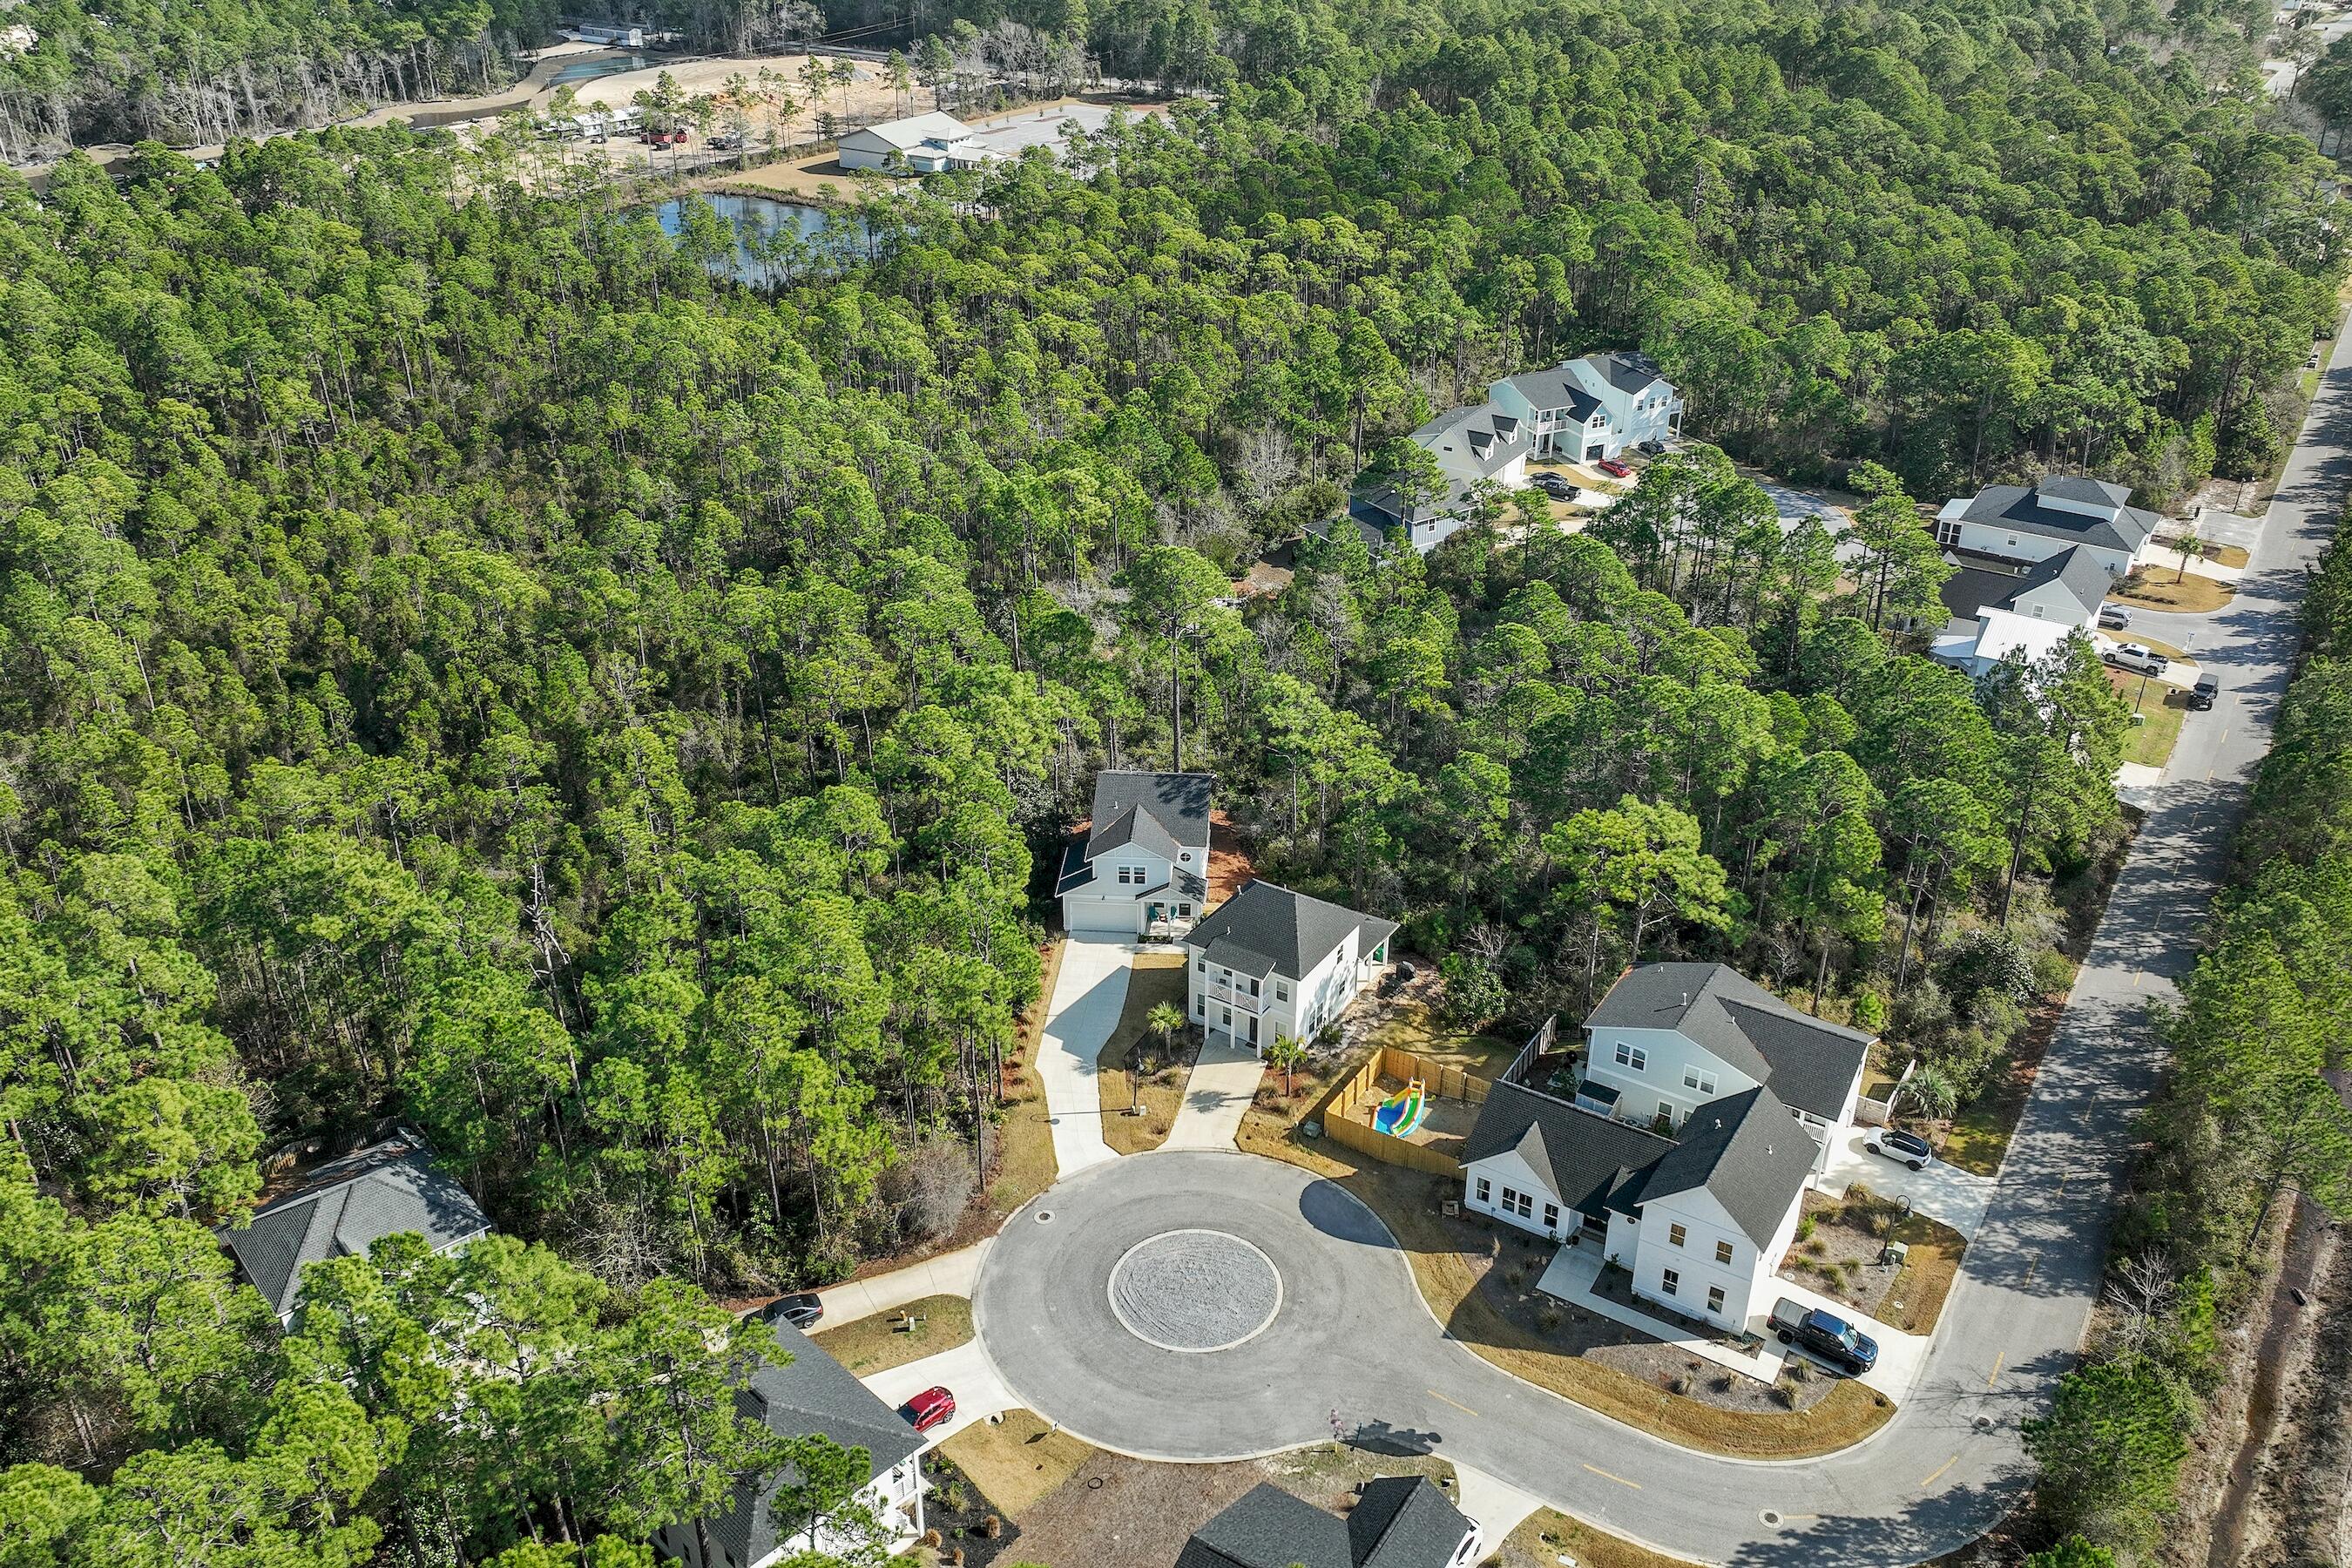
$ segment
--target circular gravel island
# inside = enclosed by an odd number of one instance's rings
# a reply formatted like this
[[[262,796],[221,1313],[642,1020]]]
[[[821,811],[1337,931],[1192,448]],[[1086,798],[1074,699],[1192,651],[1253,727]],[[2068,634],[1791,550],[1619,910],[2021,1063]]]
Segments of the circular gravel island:
[[[1238,1237],[1217,1229],[1186,1228],[1163,1232],[1135,1243],[1114,1265],[1107,1285],[1110,1304],[1120,1323],[1135,1337],[1159,1349],[1186,1354],[1229,1350],[1256,1337],[1271,1325],[1282,1304],[1282,1276],[1264,1250]]]

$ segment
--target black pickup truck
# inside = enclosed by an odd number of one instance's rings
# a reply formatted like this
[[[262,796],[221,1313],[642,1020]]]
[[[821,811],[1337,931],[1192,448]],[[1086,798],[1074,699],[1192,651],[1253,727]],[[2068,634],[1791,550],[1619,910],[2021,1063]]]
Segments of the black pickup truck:
[[[1772,1327],[1781,1343],[1795,1345],[1849,1375],[1859,1376],[1874,1367],[1879,1352],[1875,1341],[1832,1314],[1809,1308],[1790,1299],[1781,1299],[1769,1314]]]

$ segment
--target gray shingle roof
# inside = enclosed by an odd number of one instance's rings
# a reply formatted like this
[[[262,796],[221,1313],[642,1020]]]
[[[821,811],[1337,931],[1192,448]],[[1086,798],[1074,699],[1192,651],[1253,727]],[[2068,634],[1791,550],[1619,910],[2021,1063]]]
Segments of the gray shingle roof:
[[[2035,487],[2043,494],[2063,500],[2111,507],[2122,507],[2128,503],[2130,492],[2129,488],[2086,476],[2046,476]]]
[[[375,1241],[401,1232],[416,1232],[437,1252],[488,1231],[490,1220],[459,1182],[436,1170],[420,1139],[405,1132],[313,1169],[291,1190],[260,1205],[246,1227],[224,1227],[217,1233],[255,1286],[282,1318],[295,1308],[302,1269],[310,1264],[341,1256],[363,1255]]]
[[[1529,450],[1521,421],[1489,403],[1450,409],[1437,416],[1412,433],[1412,439],[1439,456],[1449,469],[1482,477],[1496,473]]]
[[[2107,569],[2081,547],[2075,545],[2035,563],[1997,604],[1996,607],[2013,610],[2017,597],[2056,583],[2065,589],[2087,616],[2095,613],[2116,581]]]
[[[1301,980],[1339,946],[1350,932],[1361,929],[1358,952],[1367,954],[1394,933],[1397,924],[1257,879],[1248,883],[1199,921],[1185,938],[1187,946],[1222,966],[1262,977],[1272,973]]]
[[[1663,378],[1659,367],[1644,354],[1628,352],[1587,354],[1582,361],[1615,388],[1628,394],[1637,394]]]
[[[1213,776],[1206,773],[1171,773],[1107,770],[1097,775],[1087,858],[1132,844],[1174,861],[1179,848],[1190,847],[1205,853],[1209,843]]]
[[[1555,367],[1522,373],[1504,379],[1537,410],[1566,410],[1576,423],[1587,421],[1599,406],[1598,402],[1565,367]]]
[[[1612,1195],[1627,1192],[1628,1184],[1675,1148],[1673,1142],[1621,1121],[1580,1110],[1576,1106],[1517,1084],[1495,1082],[1459,1157],[1465,1165],[1507,1151],[1516,1152],[1565,1207],[1600,1219],[1607,1215]],[[1630,1195],[1614,1206],[1630,1213]]]
[[[824,1436],[844,1447],[866,1449],[869,1457],[868,1479],[884,1474],[927,1446],[908,1422],[808,1337],[788,1325],[774,1326],[776,1342],[788,1363],[766,1362],[737,1396],[738,1407],[782,1436]],[[780,1534],[769,1505],[775,1490],[797,1482],[797,1475],[790,1467],[756,1498],[749,1486],[738,1487],[728,1510],[706,1521],[710,1534],[737,1564],[756,1563],[778,1548]]]
[[[1637,966],[1622,974],[1586,1020],[1585,1027],[1654,1028],[1678,1031],[1752,1080],[1769,1084],[1785,1103],[1829,1120],[1838,1117],[1874,1037],[1815,1019],[1787,1005],[1726,964],[1671,962]]]
[[[1701,1188],[1710,1193],[1758,1247],[1767,1247],[1811,1173],[1819,1146],[1769,1089],[1759,1088],[1708,1102],[1696,1110],[1679,1131],[1676,1145],[1642,1175],[1637,1189],[1622,1195],[1624,1201],[1644,1202]]]
[[[1355,1507],[1345,1521],[1270,1484],[1261,1483],[1207,1522],[1189,1539],[1176,1563],[1181,1568],[1444,1568],[1473,1527],[1435,1486],[1422,1477],[1393,1477],[1370,1481],[1361,1489]]]
[[[2136,552],[2154,531],[2158,521],[2154,514],[2106,496],[2115,487],[2062,479],[2042,480],[2034,489],[2012,485],[1989,485],[1973,497],[1961,514],[1964,521],[2116,551]],[[2042,495],[2085,503],[2119,507],[2112,519],[2042,504]]]

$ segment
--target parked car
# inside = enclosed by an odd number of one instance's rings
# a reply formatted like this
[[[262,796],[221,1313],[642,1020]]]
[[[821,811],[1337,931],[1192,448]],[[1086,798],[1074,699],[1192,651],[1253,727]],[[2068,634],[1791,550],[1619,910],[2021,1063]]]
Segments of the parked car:
[[[1879,1352],[1875,1341],[1838,1318],[1784,1297],[1773,1308],[1769,1320],[1779,1341],[1802,1350],[1849,1375],[1858,1376],[1874,1367]]]
[[[902,1408],[901,1413],[919,1432],[928,1431],[952,1419],[956,1412],[956,1402],[950,1391],[943,1386],[934,1386],[915,1395]]]
[[[2168,659],[2141,644],[2125,642],[2105,652],[2105,662],[2130,672],[2151,676],[2161,676],[2168,667]]]
[[[1646,455],[1656,457],[1664,455],[1668,449],[1662,440],[1653,438],[1644,440],[1637,444],[1637,449]]]
[[[2110,603],[2103,603],[2097,612],[2097,625],[2103,628],[2115,629],[2126,628],[2131,624],[2132,611],[2129,606]]]
[[[815,1294],[803,1292],[784,1296],[759,1310],[761,1321],[769,1324],[784,1323],[803,1331],[821,1321],[824,1314],[823,1303]]]
[[[1889,1128],[1872,1133],[1864,1144],[1868,1152],[1906,1164],[1914,1171],[1921,1170],[1934,1160],[1932,1149],[1925,1140],[1911,1132]]]
[[[741,139],[730,133],[719,133],[709,138],[706,144],[709,149],[714,151],[739,151],[742,145]]]
[[[1633,471],[1631,467],[1617,459],[1604,458],[1597,461],[1594,466],[1602,472],[1615,478],[1622,479],[1631,477]]]
[[[1558,474],[1539,471],[1531,481],[1535,487],[1554,499],[1564,500],[1573,500],[1579,493],[1578,487]]]
[[[2220,689],[2218,679],[2210,674],[2200,674],[2193,684],[2187,700],[2189,708],[2199,710],[2210,710],[2215,705]]]

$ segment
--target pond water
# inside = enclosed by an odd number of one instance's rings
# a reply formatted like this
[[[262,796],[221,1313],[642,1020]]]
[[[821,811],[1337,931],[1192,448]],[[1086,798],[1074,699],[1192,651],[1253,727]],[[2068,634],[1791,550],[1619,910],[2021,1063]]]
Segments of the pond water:
[[[647,63],[642,55],[632,54],[625,57],[580,62],[562,66],[549,80],[549,88],[572,85],[596,79],[645,69]]]
[[[763,258],[760,248],[773,245],[780,234],[790,231],[813,248],[824,253],[843,246],[863,247],[863,223],[852,216],[833,217],[825,208],[765,197],[714,193],[702,195],[719,219],[739,236],[732,261],[717,267],[741,281],[758,283],[777,280],[790,270],[788,257]],[[684,227],[684,197],[662,203],[654,212],[664,233],[676,237]]]

